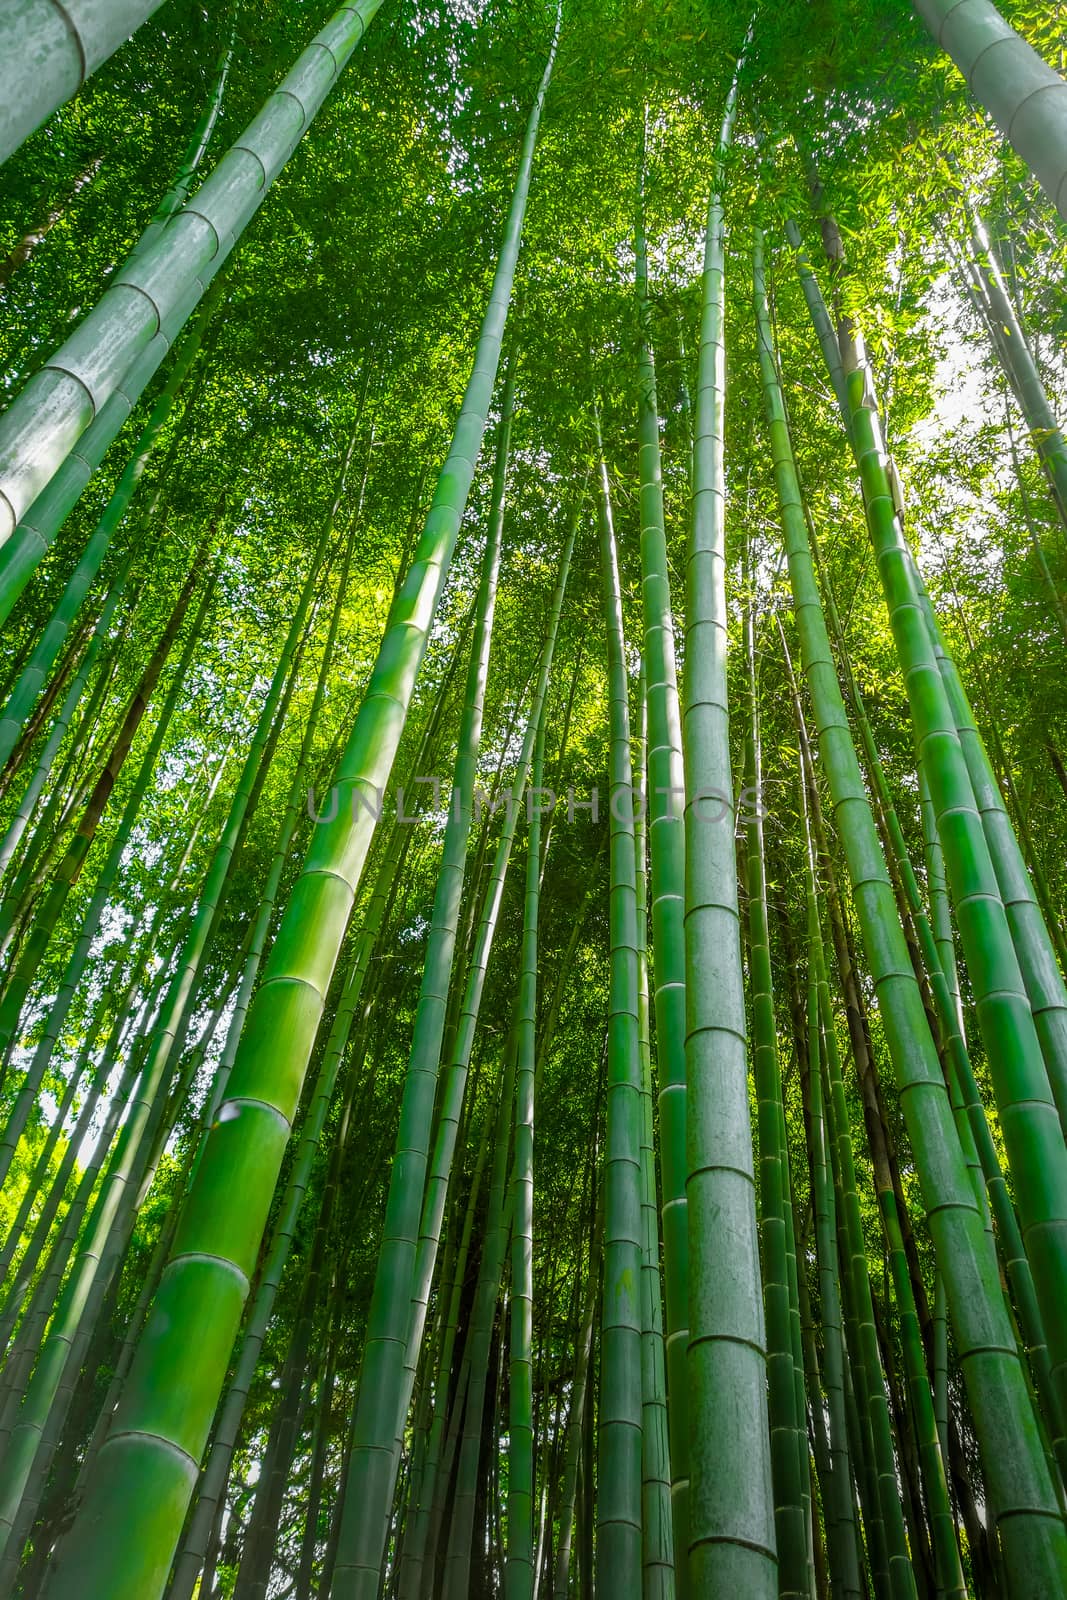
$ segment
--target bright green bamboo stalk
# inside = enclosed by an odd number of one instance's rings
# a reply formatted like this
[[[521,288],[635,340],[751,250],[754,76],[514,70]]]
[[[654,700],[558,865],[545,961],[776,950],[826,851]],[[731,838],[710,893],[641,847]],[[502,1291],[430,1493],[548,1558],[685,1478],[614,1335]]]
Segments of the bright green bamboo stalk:
[[[542,709],[534,750],[528,811],[527,856],[516,1031],[516,1076],[514,1108],[509,1376],[506,1600],[533,1600],[535,1573],[533,1527],[534,1496],[533,1323],[534,1140],[539,904],[541,876],[541,795],[544,779],[547,706]]]
[[[610,829],[610,894],[609,907],[610,975],[608,1029],[607,1129],[604,1163],[605,1209],[597,1493],[597,1590],[602,1595],[636,1594],[642,1569],[642,1374],[641,1077],[638,1026],[638,965],[634,830],[634,793],[630,754],[629,702],[621,594],[608,478],[597,421],[598,475],[598,521],[606,639],[610,722],[609,791]]]
[[[76,331],[27,384],[0,420],[0,546],[7,543],[23,513],[45,487],[159,332],[173,339],[236,244],[326,98],[381,5],[381,0],[355,0],[339,9],[297,61],[206,182],[144,251],[135,253]]]
[[[815,580],[804,515],[773,355],[762,270],[756,280],[759,351],[771,443],[805,676],[812,698],[820,749],[849,870],[865,950],[876,989],[939,1266],[943,1273],[961,1369],[966,1382],[988,1486],[1014,1594],[1056,1596],[1067,1581],[1067,1540],[1033,1416],[1024,1375],[953,1121],[947,1094],[910,960],[845,714]]]
[[[1054,1388],[1047,1340],[1014,1203],[1004,1176],[963,1035],[957,985],[954,995],[944,968],[947,961],[955,977],[955,959],[951,947],[951,925],[947,931],[949,950],[936,940],[925,911],[865,708],[849,667],[846,677],[871,779],[930,982],[946,1057],[948,1088],[961,1144],[984,1218],[991,1208],[996,1225],[996,1242],[1011,1291],[1037,1389],[1062,1474],[1067,1468],[1067,1437],[1061,1405]],[[940,884],[943,917],[949,915],[939,840],[929,859],[933,863],[932,884]],[[843,643],[835,606],[827,589],[827,609],[841,648]],[[924,826],[937,834],[932,802],[926,797]],[[920,763],[920,799],[922,805],[926,784]]]
[[[946,646],[918,568],[913,561],[912,574],[918,599],[927,623],[931,643],[963,755],[1029,1001],[1062,1128],[1067,1126],[1067,991],[1047,922],[1041,909],[1019,840],[1014,830],[959,674]]]
[[[643,614],[643,658],[647,675],[649,834],[651,861],[652,971],[661,1114],[665,1119],[663,1174],[665,1215],[673,1200],[667,1276],[685,1286],[686,1224],[684,1153],[686,1088],[684,891],[685,881],[684,765],[663,497],[655,365],[652,342],[645,216],[647,110],[642,111],[635,226],[635,280],[640,340],[638,350],[638,411],[640,543]],[[673,1364],[668,1403],[672,1413],[672,1486],[673,1546],[682,1553],[680,1593],[685,1599],[688,1537],[687,1413],[684,1368],[686,1315],[680,1305],[678,1326],[668,1320],[668,1348]]]
[[[769,933],[763,829],[761,744],[758,711],[753,597],[745,605],[745,645],[748,675],[749,718],[745,738],[745,781],[748,800],[745,823],[752,1070],[756,1096],[759,1155],[760,1234],[766,1326],[768,1413],[780,1600],[808,1600],[807,1538],[801,1467],[807,1468],[806,1420],[797,1408],[787,1251],[786,1207],[792,1208],[786,1192],[783,1134],[784,1122]]]
[[[1067,84],[1002,17],[990,0],[913,0],[914,9],[941,48],[950,56],[963,75],[974,98],[981,104],[1043,187],[1062,217],[1067,218]]]
[[[0,55],[5,63],[4,91],[0,99],[0,163],[4,162],[39,125],[80,89],[85,82],[158,8],[162,0],[108,0],[90,7],[60,5],[56,0],[21,0],[6,9],[0,29]]]
[[[180,1048],[190,1020],[198,977],[220,910],[232,863],[275,731],[276,715],[292,684],[292,671],[338,506],[336,497],[323,527],[239,780],[156,1025],[148,1057],[73,1269],[59,1299],[51,1328],[27,1392],[0,1483],[0,1527],[7,1527],[7,1513],[17,1504],[67,1363],[75,1332],[93,1295],[104,1243],[128,1214],[131,1186],[156,1142],[169,1070]],[[343,487],[347,457],[336,493]]]
[[[114,1600],[147,1600],[161,1593],[224,1377],[326,994],[371,842],[378,797],[388,779],[471,484],[494,385],[518,252],[539,119],[555,54],[555,41],[529,122],[493,289],[454,440],[411,568],[393,603],[381,649],[337,776],[338,815],[319,827],[291,897],[250,1013],[226,1095],[211,1133],[111,1434],[105,1443],[82,1512],[60,1555],[48,1592],[51,1600],[82,1594],[87,1575]],[[179,1401],[169,1377],[185,1367],[195,1349],[196,1387]],[[348,50],[362,34],[365,17],[346,13]],[[321,98],[336,74],[332,66],[321,82]]]
[[[986,1052],[1016,1195],[1016,1203],[1052,1359],[1053,1378],[1063,1410],[1067,1411],[1067,1321],[1061,1313],[1067,1300],[1067,1151],[1043,1053],[961,742],[913,573],[915,565],[896,514],[887,476],[887,462],[868,374],[860,354],[847,376],[856,452],[871,538],[909,699],[916,743],[925,768],[961,940],[975,997],[975,1012]],[[1060,1083],[1067,1091],[1067,1057]]]
[[[938,1594],[966,1600],[966,1590],[947,1482],[948,1463],[939,1442],[933,1398],[914,1291],[905,1249],[897,1197],[890,1174],[883,1174],[875,1162],[875,1189],[889,1257],[894,1293],[898,1308],[900,1340],[933,1553]],[[805,720],[787,654],[786,662],[793,695],[801,758],[801,780],[810,798],[809,807],[821,845],[818,798]],[[845,676],[856,699],[866,744],[870,730],[849,668]],[[875,792],[880,801],[889,796],[875,750]],[[893,811],[894,837],[898,859],[908,855]],[[844,651],[835,609],[833,620],[840,650]],[[829,994],[821,1000],[822,1011],[829,1015]],[[828,1053],[836,1053],[836,1035],[826,1046]],[[815,959],[822,964],[821,952]]]
[[[240,1352],[214,1431],[210,1452],[198,1485],[197,1499],[168,1594],[172,1600],[189,1600],[200,1576],[215,1515],[230,1469],[234,1447],[298,1222],[302,1217],[313,1165],[355,1018],[381,919],[380,915],[365,926],[328,1037],[287,1179],[281,1206],[242,1339]],[[394,870],[401,842],[397,828],[396,849],[387,853],[384,864]],[[321,1192],[308,1210],[313,1211],[323,1202]],[[384,910],[385,894],[378,896],[378,903]]]
[[[737,88],[736,75],[723,120],[705,243],[702,320],[695,437],[693,513],[687,562],[685,725],[686,819],[687,1178],[689,1250],[687,1396],[692,1475],[688,1577],[692,1596],[736,1593],[764,1600],[778,1593],[766,1394],[766,1367],[745,1042],[745,1012],[739,936],[726,666],[724,416],[724,165],[732,134]],[[665,1194],[664,1241],[669,1237]]]
[[[643,659],[637,693],[639,727],[633,757],[638,975],[638,1025],[641,1071],[642,1132],[641,1136],[642,1242],[641,1308],[642,1312],[642,1479],[643,1595],[672,1600],[675,1592],[669,1446],[664,1359],[659,1220],[656,1183],[647,942],[648,920],[648,850],[646,753],[648,718],[645,665]]]
[[[466,864],[500,566],[510,440],[515,400],[516,349],[513,345],[504,387],[490,510],[449,807],[401,1105],[397,1137],[356,1402],[352,1448],[345,1493],[359,1509],[359,1520],[343,1520],[338,1558],[356,1586],[376,1587],[386,1544],[397,1464],[393,1445],[403,1428],[404,1369],[422,1202]]]
[[[911,1408],[932,1549],[938,1595],[966,1600],[966,1589],[947,1484],[947,1459],[941,1452],[929,1374],[894,1189],[878,1181],[876,1187],[899,1318],[899,1332],[908,1393]],[[826,1030],[832,1025],[828,991],[819,997]],[[837,1034],[826,1042],[827,1066],[832,1078]],[[821,953],[816,957],[821,981],[825,981]],[[807,773],[809,787],[813,784],[814,775]]]
[[[105,558],[113,536],[127,510],[152,451],[173,408],[178,393],[202,345],[207,326],[216,309],[222,286],[219,280],[212,287],[199,314],[182,343],[174,367],[134,447],[132,455],[31,656],[0,715],[0,766],[5,762],[14,749],[42,687],[55,662],[84,599]]]

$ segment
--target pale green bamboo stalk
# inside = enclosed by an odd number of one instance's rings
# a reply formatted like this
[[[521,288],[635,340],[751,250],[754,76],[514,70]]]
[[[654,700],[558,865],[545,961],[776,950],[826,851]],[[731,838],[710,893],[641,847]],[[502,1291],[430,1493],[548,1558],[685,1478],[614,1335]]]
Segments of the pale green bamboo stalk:
[[[55,0],[20,0],[6,9],[0,28],[0,56],[5,62],[4,90],[0,98],[0,163],[5,161],[31,133],[65,102],[77,93],[88,78],[158,9],[163,0],[108,0],[93,6],[63,6]]]
[[[607,655],[609,717],[610,837],[608,1066],[604,1168],[605,1211],[596,1508],[596,1578],[598,1594],[608,1595],[636,1594],[643,1565],[642,1451],[642,1361],[641,1072],[639,1039],[636,862],[634,847],[634,789],[630,750],[629,698],[621,592],[608,476],[597,418],[599,544]]]
[[[725,390],[723,185],[736,105],[737,74],[725,110],[706,234],[695,448],[693,513],[687,562],[685,725],[686,816],[687,1176],[689,1257],[687,1387],[692,1477],[689,1546],[690,1594],[743,1594],[750,1600],[774,1600],[778,1588],[767,1412],[765,1340],[756,1216],[734,840],[735,813],[730,754],[726,657],[724,423]]]
[[[236,244],[317,113],[381,5],[381,0],[355,0],[340,8],[303,53],[205,183],[143,252],[136,252],[75,332],[27,384],[0,420],[0,546],[7,543],[20,520],[158,334],[174,338]]]
[[[914,9],[940,47],[949,55],[963,75],[974,98],[983,106],[1062,215],[1067,220],[1067,84],[1002,17],[990,0],[913,0]]]
[[[636,299],[640,340],[638,350],[638,452],[643,655],[647,684],[642,703],[647,718],[648,826],[651,859],[652,973],[661,1115],[666,1112],[669,1138],[664,1140],[664,1200],[682,1198],[673,1208],[668,1276],[685,1280],[684,1150],[686,1089],[685,1022],[685,777],[663,494],[655,363],[652,343],[645,213],[647,108],[642,108],[634,238]],[[668,1401],[674,1415],[671,1561],[675,1546],[682,1552],[682,1597],[687,1593],[687,1419],[685,1403],[683,1317],[673,1342],[674,1367]],[[669,1585],[666,1533],[656,1526],[654,1568]]]
[[[218,305],[222,285],[218,280],[207,296],[200,313],[182,343],[174,367],[137,440],[130,459],[31,656],[0,715],[0,766],[9,758],[88,591],[105,558],[113,536],[129,506],[152,451],[173,408],[176,397],[202,345],[207,326]]]

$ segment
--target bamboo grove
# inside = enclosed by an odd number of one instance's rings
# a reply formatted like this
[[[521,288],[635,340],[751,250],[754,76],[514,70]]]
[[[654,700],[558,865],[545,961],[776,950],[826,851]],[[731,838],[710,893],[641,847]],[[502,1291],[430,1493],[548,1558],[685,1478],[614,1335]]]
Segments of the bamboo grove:
[[[1057,18],[1026,0],[826,0],[753,8],[736,0],[351,0],[351,4],[0,0],[0,1474],[0,1595],[37,1600],[616,1600],[1060,1600],[1067,1592],[1067,584],[1067,90]]]

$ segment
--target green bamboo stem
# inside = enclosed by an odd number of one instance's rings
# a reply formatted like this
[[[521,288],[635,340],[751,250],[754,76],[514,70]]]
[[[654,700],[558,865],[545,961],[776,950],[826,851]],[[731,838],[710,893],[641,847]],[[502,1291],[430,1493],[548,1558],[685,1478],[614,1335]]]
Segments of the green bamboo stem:
[[[228,1473],[251,1382],[306,1192],[312,1165],[359,1003],[367,971],[390,899],[390,891],[411,835],[396,827],[384,856],[365,916],[353,962],[335,1014],[291,1166],[279,1216],[249,1315],[235,1372],[222,1405],[169,1592],[171,1600],[191,1595],[205,1558],[216,1511]],[[310,753],[325,694],[345,602],[359,506],[351,526],[314,693],[272,861],[250,939],[250,948],[219,1064],[202,1122],[211,1127],[226,1084],[261,958],[281,876],[299,814]],[[192,1167],[191,1182],[195,1177],[203,1148],[202,1141]]]
[[[827,615],[837,640],[847,688],[861,736],[869,774],[928,975],[947,1057],[948,1087],[962,1147],[984,1216],[992,1207],[999,1248],[1023,1332],[1030,1363],[1062,1474],[1067,1458],[1063,1410],[1054,1389],[1048,1347],[1031,1270],[1011,1195],[1008,1191],[975,1078],[963,1034],[950,924],[946,935],[944,920],[949,914],[947,898],[942,909],[942,947],[947,936],[944,960],[925,912],[865,708],[852,673],[832,592],[823,574]],[[959,727],[973,722],[955,669],[947,655],[940,664]],[[920,761],[920,793],[926,831],[936,837],[936,817]],[[1000,830],[987,830],[987,838],[1012,844],[1022,873],[1026,872],[1006,816]],[[916,567],[915,576],[937,650],[939,638],[936,622]],[[968,765],[975,789],[984,769],[975,750]],[[943,856],[937,839],[936,872],[943,877]],[[999,791],[985,762],[988,781],[1000,806]],[[961,733],[965,753],[972,749],[967,737]],[[821,304],[817,283],[813,297]],[[988,1191],[988,1200],[979,1185],[980,1180]]]
[[[398,1578],[398,1593],[418,1598],[424,1591],[424,1573],[448,1416],[447,1393],[437,1392],[435,1396],[413,1530],[405,1545]],[[486,1138],[479,1145],[465,1210],[463,1226],[457,1245],[446,1312],[441,1334],[437,1364],[438,1382],[443,1387],[452,1370],[460,1319],[461,1297],[469,1258],[478,1202],[490,1145]]]
[[[818,281],[805,249],[800,231],[795,221],[789,218],[784,226],[788,243],[794,254],[795,265],[803,294],[843,422],[848,431],[851,427],[846,381],[836,329],[824,301]]]
[[[597,1525],[597,1589],[602,1595],[634,1593],[642,1566],[642,1382],[641,1069],[639,1048],[637,914],[634,841],[634,792],[630,745],[629,699],[621,596],[609,484],[597,419],[598,477],[598,520],[604,617],[607,636],[607,670],[610,725],[609,784],[610,842],[608,1070],[606,1106],[604,1272],[601,1324],[601,1375],[598,1414]]]
[[[853,1347],[853,1381],[858,1405],[863,1406],[871,1452],[871,1464],[888,1575],[888,1592],[896,1597],[917,1594],[897,1480],[892,1424],[885,1389],[851,1140],[851,1130],[832,1016],[824,1015],[826,1002],[820,998],[820,1016],[824,1048],[825,1100],[838,1200],[841,1249],[844,1257],[846,1296],[854,1322]],[[821,997],[826,975],[820,971],[821,942],[812,952]]]
[[[1062,215],[1067,219],[1067,84],[1005,20],[989,0],[913,0],[914,9],[940,47],[949,55],[963,75],[974,98],[983,106]]]
[[[762,1304],[745,1042],[745,1012],[739,931],[726,663],[724,416],[725,399],[723,186],[736,106],[738,77],[736,73],[723,117],[705,239],[702,322],[696,396],[693,503],[687,563],[685,724],[686,822],[686,1056],[689,1099],[686,1144],[689,1258],[686,1380],[691,1471],[689,1593],[742,1593],[754,1600],[769,1600],[777,1591]],[[664,1239],[672,1227],[665,1179]],[[675,1336],[668,1276],[668,1336]]]
[[[191,132],[189,140],[174,176],[156,207],[152,217],[131,252],[128,262],[143,254],[164,230],[168,222],[187,203],[193,180],[209,148],[221,109],[233,56],[236,33],[237,7],[232,5],[225,37],[214,65],[209,93]]]
[[[950,905],[944,868],[944,861],[924,767],[920,762],[919,779],[920,821],[922,828],[929,908],[929,919],[938,955],[939,964],[943,973],[960,1033],[964,1037],[964,1021]]]
[[[505,822],[487,880],[459,1014],[450,1037],[433,1148],[422,1209],[405,1366],[405,1384],[399,1416],[402,1424],[413,1391],[442,1228],[468,1073],[487,972],[498,923],[503,891],[521,808],[524,803],[538,727],[543,716],[559,623],[581,507],[580,498],[564,545],[522,749],[506,805]],[[447,1570],[450,1595],[463,1597],[468,1581],[477,1474],[474,1434],[465,1424],[466,1460],[461,1463],[465,1482],[463,1494],[456,1492],[457,1513],[449,1542]],[[491,1327],[489,1318],[490,1290],[494,1307],[504,1258],[497,1267],[494,1255],[487,1266],[482,1290],[479,1355],[476,1361],[471,1353],[467,1404],[471,1419],[482,1414]],[[493,1248],[506,1252],[507,1233],[502,1224],[492,1232]],[[399,1437],[393,1448],[399,1455]]]
[[[925,615],[932,647],[962,750],[1026,989],[1062,1128],[1067,1126],[1067,991],[1048,925],[1035,892],[1035,886],[999,788],[959,674],[948,651],[917,567],[913,563],[912,570],[920,606]]]
[[[685,1034],[685,776],[663,496],[659,419],[652,335],[645,215],[647,110],[643,108],[638,168],[634,244],[638,327],[638,447],[641,581],[648,732],[648,829],[651,861],[652,973],[661,1115],[665,1114],[671,1157],[664,1153],[664,1203],[675,1199],[668,1275],[682,1285],[686,1282],[684,1171],[686,1079]],[[673,1546],[684,1554],[688,1547],[687,1417],[684,1379],[685,1317],[674,1331],[673,1370],[667,1405],[673,1410],[672,1477]],[[687,1593],[684,1557],[680,1594]]]
[[[4,94],[0,102],[0,164],[64,102],[75,95],[86,81],[158,8],[162,0],[113,0],[84,12],[71,13],[47,0],[37,0],[12,10],[4,20],[3,53],[7,67]]]
[[[911,709],[916,743],[925,768],[961,940],[975,997],[975,1010],[988,1061],[1016,1196],[1016,1204],[1052,1360],[1052,1377],[1063,1409],[1067,1409],[1067,1327],[1061,1314],[1067,1287],[1067,1149],[1049,1082],[1046,1064],[968,768],[921,599],[913,579],[914,561],[905,543],[888,483],[886,459],[869,379],[861,358],[847,374],[855,443],[869,527]],[[1059,1081],[1067,1092],[1067,1070]]]
[[[380,892],[375,899],[380,912],[365,924],[320,1063],[267,1252],[242,1338],[240,1353],[215,1426],[210,1451],[198,1484],[196,1504],[186,1531],[169,1590],[170,1600],[189,1600],[201,1572],[214,1519],[224,1489],[252,1383],[297,1228],[304,1217],[311,1174],[349,1040],[381,921],[386,895]],[[395,845],[384,859],[391,875],[395,870],[403,838],[397,828]],[[307,1210],[312,1213],[323,1203],[321,1190]]]
[[[30,921],[35,893],[43,882],[61,846],[67,824],[88,791],[88,781],[78,773],[79,765],[95,757],[94,733],[99,729],[116,673],[120,647],[117,642],[110,646],[68,745],[67,753],[52,783],[48,797],[16,863],[11,863],[5,892],[0,905],[0,959],[11,958]],[[13,969],[9,960],[8,973]]]
[[[648,838],[645,757],[648,745],[648,709],[646,672],[643,659],[637,692],[638,730],[633,752],[634,814],[638,972],[638,1028],[641,1070],[641,1171],[642,1259],[641,1282],[642,1337],[642,1483],[643,1595],[673,1600],[675,1584],[666,1385],[664,1359],[659,1226],[656,1182],[648,966]]]
[[[21,738],[0,772],[0,795],[5,797],[11,785],[23,766],[31,746],[36,742],[58,699],[66,689],[72,674],[83,656],[95,624],[95,616],[83,618],[63,652],[47,686],[26,726]],[[13,663],[5,689],[5,695],[15,687],[32,654],[34,640],[32,635],[26,639],[20,656]]]
[[[466,864],[500,566],[510,440],[515,401],[517,349],[513,345],[504,385],[488,529],[479,585],[454,772],[419,995],[400,1107],[397,1137],[357,1397],[352,1448],[345,1493],[359,1508],[359,1519],[343,1520],[339,1558],[357,1585],[376,1586],[386,1544],[397,1463],[392,1446],[403,1428],[404,1367],[422,1202]]]
[[[966,1600],[966,1588],[947,1483],[948,1463],[941,1450],[919,1315],[904,1243],[901,1214],[886,1162],[873,1161],[877,1199],[887,1247],[899,1321],[899,1332],[934,1561],[937,1595]],[[811,815],[818,814],[814,772],[803,712],[794,686],[794,706],[797,719],[803,782],[808,792]],[[908,857],[894,812],[896,857]],[[888,798],[880,763],[876,763],[878,776],[874,789],[879,798]],[[865,742],[870,729],[861,711]],[[830,1054],[836,1051],[836,1037],[827,1047]],[[850,670],[847,681],[855,688]],[[822,1010],[828,1010],[828,996]]]
[[[948,1323],[944,1287],[942,1277],[938,1273],[935,1277],[932,1366],[933,1370],[933,1393],[937,1427],[943,1461],[947,1463],[949,1458]]]
[[[562,1482],[560,1492],[560,1524],[553,1575],[552,1600],[566,1600],[570,1592],[570,1571],[573,1547],[576,1496],[581,1459],[583,1426],[589,1404],[589,1376],[599,1295],[599,1274],[603,1224],[602,1209],[598,1211],[590,1246],[587,1287],[581,1323],[575,1345],[575,1366],[567,1423]]]
[[[812,696],[820,753],[828,778],[869,966],[876,988],[940,1271],[944,1277],[959,1359],[973,1414],[994,1515],[1005,1550],[1007,1572],[1026,1573],[1018,1593],[1055,1595],[1067,1576],[1067,1541],[1034,1420],[1025,1378],[953,1121],[947,1093],[895,907],[893,892],[863,785],[834,668],[807,541],[807,531],[772,350],[762,271],[757,280],[757,321],[761,370],[804,672]]]
[[[1045,473],[1059,520],[1067,532],[1067,444],[1031,351],[1013,301],[1004,282],[996,253],[981,218],[967,205],[971,250],[967,267],[994,350],[1021,411],[1030,443]]]

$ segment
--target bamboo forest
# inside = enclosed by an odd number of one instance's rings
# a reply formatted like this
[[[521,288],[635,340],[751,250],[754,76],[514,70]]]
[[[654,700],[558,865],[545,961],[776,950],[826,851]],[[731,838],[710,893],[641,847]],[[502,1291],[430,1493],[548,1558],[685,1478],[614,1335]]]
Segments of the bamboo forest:
[[[1067,1600],[1067,39],[1061,6],[1005,0],[345,0],[0,0],[0,1600]]]

